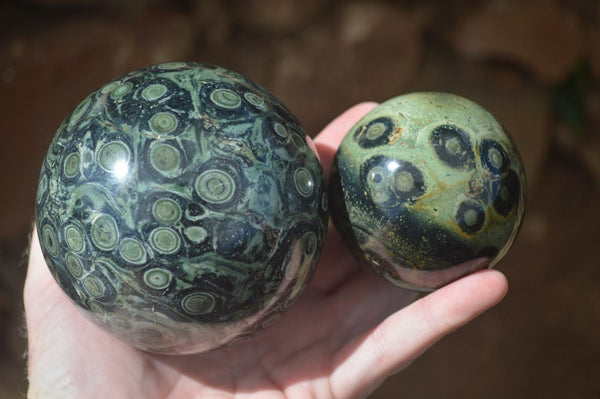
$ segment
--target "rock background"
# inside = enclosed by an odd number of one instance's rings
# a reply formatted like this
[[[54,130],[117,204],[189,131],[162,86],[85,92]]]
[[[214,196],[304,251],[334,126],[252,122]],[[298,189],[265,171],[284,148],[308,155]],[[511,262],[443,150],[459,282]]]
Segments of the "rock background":
[[[5,0],[0,6],[0,188],[0,354],[0,398],[20,398],[26,390],[21,292],[25,271],[24,252],[33,214],[33,199],[43,154],[61,120],[90,92],[117,75],[157,62],[188,60],[218,64],[240,72],[273,92],[296,114],[312,136],[350,105],[367,100],[382,101],[411,90],[452,91],[478,102],[498,117],[513,135],[520,148],[528,175],[529,197],[527,217],[516,245],[500,266],[512,284],[507,298],[498,307],[439,343],[405,371],[389,379],[371,398],[527,398],[600,397],[600,269],[597,255],[600,232],[600,62],[600,3],[595,0],[502,0],[406,1],[284,0],[130,0]]]

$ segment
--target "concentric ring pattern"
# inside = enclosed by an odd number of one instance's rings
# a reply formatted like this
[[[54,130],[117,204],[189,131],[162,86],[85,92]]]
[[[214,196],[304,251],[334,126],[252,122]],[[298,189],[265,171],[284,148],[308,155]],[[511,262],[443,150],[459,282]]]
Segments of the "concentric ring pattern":
[[[408,94],[394,98],[378,106],[355,125],[344,138],[335,158],[330,187],[333,221],[358,258],[393,283],[408,288],[428,290],[435,289],[467,273],[496,264],[506,253],[514,241],[524,214],[525,198],[525,174],[517,149],[502,125],[489,113],[474,102],[452,94],[426,92]]]
[[[305,132],[297,120],[276,98],[256,84],[235,73],[216,66],[187,63],[172,63],[152,66],[115,79],[87,97],[60,126],[43,163],[36,200],[36,219],[41,245],[50,270],[66,294],[99,323],[140,348],[153,351],[183,353],[205,351],[233,341],[269,324],[298,297],[310,278],[318,260],[327,227],[327,205],[322,168],[306,141]]]

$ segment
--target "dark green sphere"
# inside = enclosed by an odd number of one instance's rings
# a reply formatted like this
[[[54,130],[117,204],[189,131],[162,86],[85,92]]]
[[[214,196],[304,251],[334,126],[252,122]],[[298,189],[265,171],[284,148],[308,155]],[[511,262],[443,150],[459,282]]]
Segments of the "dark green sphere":
[[[308,283],[318,260],[327,229],[327,205],[323,173],[317,158],[307,144],[306,134],[296,118],[272,95],[244,77],[219,67],[188,63],[169,63],[149,67],[114,79],[82,101],[60,127],[51,144],[42,167],[36,201],[36,223],[43,254],[54,277],[66,294],[93,320],[140,349],[166,353],[190,353],[210,350],[240,339],[274,321],[297,298]]]
[[[524,214],[525,198],[525,177],[522,163],[514,143],[494,117],[478,105],[459,96],[443,93],[412,93],[392,99],[378,106],[358,122],[345,136],[335,157],[330,184],[333,222],[357,258],[394,284],[411,289],[430,290],[438,288],[464,275],[497,264],[507,252],[515,239]]]

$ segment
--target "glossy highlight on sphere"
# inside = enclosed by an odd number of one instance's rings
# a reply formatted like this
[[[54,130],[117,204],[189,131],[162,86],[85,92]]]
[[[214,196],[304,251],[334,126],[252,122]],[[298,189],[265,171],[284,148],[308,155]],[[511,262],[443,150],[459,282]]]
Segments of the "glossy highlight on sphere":
[[[116,78],[83,100],[59,127],[42,166],[36,201],[36,222],[41,245],[48,267],[63,290],[91,319],[140,349],[164,353],[188,353],[208,351],[238,340],[271,323],[296,300],[307,284],[317,264],[327,228],[328,213],[323,172],[315,154],[309,148],[304,130],[293,115],[276,98],[256,84],[235,73],[216,66],[187,63],[174,63],[151,66]]]
[[[332,170],[329,188],[333,222],[358,260],[391,282],[401,287],[426,291],[436,289],[467,274],[497,264],[508,251],[515,239],[524,215],[525,199],[525,175],[519,154],[508,134],[492,115],[478,105],[462,97],[446,93],[424,92],[400,96],[381,104],[364,117],[348,132],[337,151]]]

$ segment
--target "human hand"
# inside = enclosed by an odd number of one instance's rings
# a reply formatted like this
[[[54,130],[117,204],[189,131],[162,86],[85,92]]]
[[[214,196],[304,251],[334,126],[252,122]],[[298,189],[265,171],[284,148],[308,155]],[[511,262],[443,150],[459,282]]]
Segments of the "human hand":
[[[158,355],[137,350],[113,337],[83,316],[54,281],[44,261],[35,231],[33,236],[24,296],[29,342],[29,398],[255,398],[356,398],[368,395],[389,376],[403,369],[439,339],[463,325],[501,300],[508,289],[505,277],[499,271],[485,270],[463,278],[416,301],[417,294],[394,286],[359,266],[346,249],[338,234],[331,227],[318,268],[310,284],[299,300],[276,323],[243,342],[204,354],[177,356]],[[350,109],[327,126],[314,142],[325,170],[329,171],[336,148],[349,128],[377,104],[363,103]]]

